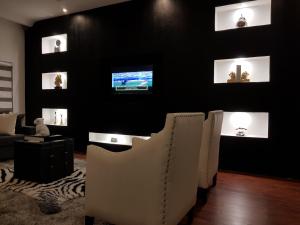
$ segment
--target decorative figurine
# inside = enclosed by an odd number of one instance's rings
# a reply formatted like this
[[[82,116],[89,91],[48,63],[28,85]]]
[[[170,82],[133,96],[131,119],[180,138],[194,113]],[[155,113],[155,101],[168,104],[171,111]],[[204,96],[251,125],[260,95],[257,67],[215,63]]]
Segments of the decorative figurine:
[[[35,135],[38,136],[49,136],[50,134],[50,132],[48,128],[44,123],[44,119],[42,118],[37,118],[34,120],[34,124],[36,125],[35,129],[36,127],[36,131]]]
[[[63,115],[61,113],[61,118],[60,125],[63,125]]]
[[[240,82],[241,80],[241,65],[236,65],[236,82]]]
[[[247,26],[247,21],[245,17],[241,14],[241,16],[236,24],[237,27],[240,28]]]
[[[57,122],[57,115],[55,111],[54,122],[54,126]]]
[[[55,89],[62,89],[61,83],[62,85],[62,79],[60,74],[57,74],[55,78],[55,83],[54,81],[55,87]]]
[[[245,132],[247,129],[245,128],[240,127],[235,129],[237,130],[236,136],[241,136],[242,137],[246,135]]]
[[[249,78],[248,80],[249,73],[246,71],[242,73],[241,76],[241,82],[249,82],[250,80]]]
[[[60,48],[61,42],[60,40],[56,40],[56,42],[54,48],[54,52],[60,52]]]
[[[236,72],[231,72],[229,75],[230,79],[227,80],[227,83],[235,83],[246,82],[250,82],[250,79],[248,79],[249,73],[246,71],[245,70],[242,74],[241,71],[241,65],[237,65],[236,68]]]
[[[231,72],[229,75],[230,79],[227,80],[228,83],[231,83],[236,82],[236,73],[235,72]]]

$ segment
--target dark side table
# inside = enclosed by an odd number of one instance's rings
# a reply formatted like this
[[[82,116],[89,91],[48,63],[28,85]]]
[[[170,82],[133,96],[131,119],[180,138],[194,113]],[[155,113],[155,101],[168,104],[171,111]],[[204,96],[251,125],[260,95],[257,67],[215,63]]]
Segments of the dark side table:
[[[73,154],[74,150],[74,143],[72,138],[66,138],[66,139],[43,142],[15,141],[15,150],[14,169],[14,173],[15,177],[23,180],[27,180],[36,181],[42,183],[47,183],[62,178],[71,174],[74,170],[74,158]]]

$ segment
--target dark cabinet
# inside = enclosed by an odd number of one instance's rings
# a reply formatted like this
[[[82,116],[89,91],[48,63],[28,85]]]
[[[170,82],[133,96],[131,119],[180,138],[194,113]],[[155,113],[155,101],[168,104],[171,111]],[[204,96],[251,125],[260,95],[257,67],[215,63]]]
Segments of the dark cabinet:
[[[73,139],[69,138],[68,139],[58,140],[46,142],[37,143],[24,141],[15,141],[15,159],[14,163],[15,177],[20,179],[29,180],[45,183],[53,181],[69,175],[73,172],[74,168],[74,163],[73,154],[74,148]]]

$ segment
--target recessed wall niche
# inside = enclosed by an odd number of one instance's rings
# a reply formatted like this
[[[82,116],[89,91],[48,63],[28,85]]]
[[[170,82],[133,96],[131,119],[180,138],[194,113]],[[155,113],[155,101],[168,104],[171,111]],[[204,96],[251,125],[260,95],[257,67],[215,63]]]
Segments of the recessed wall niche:
[[[44,122],[46,125],[61,126],[67,126],[68,124],[68,111],[67,109],[49,108],[43,108],[42,111],[42,117],[44,118]]]
[[[136,137],[139,138],[147,140],[151,137],[145,136],[141,136],[127,135],[108,133],[101,133],[89,132],[89,141],[91,142],[108,144],[119,145],[124,145],[131,146],[132,144],[132,138]]]
[[[45,37],[42,38],[42,54],[47,54],[52,53],[63,52],[67,51],[67,34],[59,34],[61,35],[57,35]]]
[[[214,60],[214,83],[238,83],[261,82],[270,82],[270,56],[261,56],[263,57],[240,58],[226,59]]]
[[[67,89],[67,72],[51,72],[49,73],[42,73],[42,90],[46,90],[63,89]]]
[[[264,112],[224,112],[223,119],[222,130],[221,134],[225,136],[247,137],[260,138],[268,138],[269,114],[270,113]]]
[[[251,1],[240,3],[222,6],[215,8],[215,31],[219,31],[231,29],[235,29],[243,27],[249,27],[256,26],[267,25],[271,24],[271,0],[257,0],[255,1]]]

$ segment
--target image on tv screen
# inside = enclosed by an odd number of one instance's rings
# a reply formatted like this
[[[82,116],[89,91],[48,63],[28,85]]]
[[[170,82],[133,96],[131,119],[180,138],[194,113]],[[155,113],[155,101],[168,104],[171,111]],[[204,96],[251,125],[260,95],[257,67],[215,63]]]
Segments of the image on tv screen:
[[[113,72],[112,75],[112,87],[115,92],[131,92],[142,91],[140,92],[147,91],[151,91],[153,82],[153,71],[151,70],[140,70],[142,71],[138,71],[128,72],[129,71],[123,72]]]

